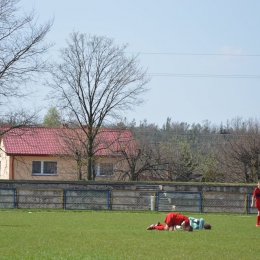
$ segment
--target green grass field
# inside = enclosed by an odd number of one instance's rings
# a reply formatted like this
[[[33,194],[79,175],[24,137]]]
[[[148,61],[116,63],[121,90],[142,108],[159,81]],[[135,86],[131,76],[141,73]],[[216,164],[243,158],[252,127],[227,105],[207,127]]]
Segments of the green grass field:
[[[163,222],[166,212],[140,212],[118,211],[38,211],[12,210],[10,211],[0,211],[0,260],[20,259],[61,259],[75,260],[82,259],[117,260],[132,259],[161,259],[196,259],[203,260],[224,259],[245,260],[256,259],[259,251],[260,228],[255,227],[256,215],[214,214],[195,214],[183,213],[189,216],[202,217],[213,226],[213,230],[196,230],[192,232],[177,231],[173,232],[152,230],[147,232],[146,227],[158,221]]]

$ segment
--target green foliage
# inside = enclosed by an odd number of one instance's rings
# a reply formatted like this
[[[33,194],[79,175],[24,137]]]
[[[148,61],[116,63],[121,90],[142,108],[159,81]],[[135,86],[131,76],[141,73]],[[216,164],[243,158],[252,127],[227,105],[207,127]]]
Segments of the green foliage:
[[[211,170],[213,169],[209,170],[205,173],[204,180],[206,182],[223,182],[225,178],[225,174],[222,172],[215,170]]]
[[[52,127],[56,127],[61,125],[61,117],[59,113],[55,107],[51,107],[48,111],[44,118],[44,123],[43,121],[44,126]]]
[[[28,212],[18,210],[8,211],[0,211],[1,219],[1,230],[0,234],[1,246],[1,260],[14,259],[20,260],[45,259],[66,260],[75,259],[126,260],[138,259],[142,260],[173,259],[183,259],[216,260],[223,259],[234,260],[245,259],[249,260],[257,257],[258,240],[260,228],[255,227],[255,215],[219,214],[184,213],[186,215],[204,219],[213,226],[212,230],[197,230],[188,233],[183,231],[170,232],[153,230],[147,232],[146,227],[158,221],[163,222],[166,212],[94,211],[37,211]]]

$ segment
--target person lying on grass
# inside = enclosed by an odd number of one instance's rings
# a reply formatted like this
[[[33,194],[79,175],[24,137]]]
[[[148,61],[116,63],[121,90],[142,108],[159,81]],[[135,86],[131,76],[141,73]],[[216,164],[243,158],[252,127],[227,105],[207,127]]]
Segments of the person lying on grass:
[[[204,228],[205,229],[211,229],[211,225],[207,223],[205,223],[203,218],[198,219],[198,218],[191,217],[187,217],[189,218],[190,225],[191,227],[192,225],[193,229],[198,229],[200,230]]]
[[[167,214],[164,221],[166,224],[167,225],[160,224],[158,221],[155,225],[153,224],[148,227],[147,226],[147,230],[152,230],[154,229],[168,231],[173,231],[177,230],[177,226],[181,226],[181,228],[185,231],[191,232],[193,229],[191,225],[190,227],[190,222],[188,217],[178,213],[171,212]]]

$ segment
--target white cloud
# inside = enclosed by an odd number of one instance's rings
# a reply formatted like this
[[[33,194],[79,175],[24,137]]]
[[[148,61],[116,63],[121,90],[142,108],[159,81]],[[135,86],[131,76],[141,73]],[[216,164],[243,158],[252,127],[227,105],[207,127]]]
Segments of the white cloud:
[[[227,56],[228,57],[238,56],[241,55],[245,55],[245,54],[241,48],[235,48],[231,46],[225,45],[220,48],[220,53]]]

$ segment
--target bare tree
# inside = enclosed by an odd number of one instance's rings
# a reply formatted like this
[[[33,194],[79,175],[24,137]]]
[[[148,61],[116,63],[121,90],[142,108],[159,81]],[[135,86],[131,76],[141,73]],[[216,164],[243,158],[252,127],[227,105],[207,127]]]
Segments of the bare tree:
[[[35,113],[30,112],[32,111],[27,111],[23,109],[22,109],[18,111],[12,111],[2,117],[0,117],[0,127],[7,126],[8,126],[6,129],[18,128],[19,127],[27,125],[36,125],[40,124],[40,120],[37,116],[35,111]],[[0,134],[3,134],[3,132],[0,132]]]
[[[78,181],[83,179],[83,174],[85,163],[85,149],[86,137],[82,131],[82,130],[70,128],[67,124],[62,124],[61,127],[61,131],[59,131],[57,138],[60,142],[60,146],[62,146],[64,150],[66,155],[65,157],[68,155],[73,158],[76,162],[76,167],[77,177]]]
[[[126,162],[127,167],[123,168],[117,169],[117,171],[120,175],[119,176],[119,180],[125,180],[127,179],[132,181],[145,180],[164,180],[166,177],[167,164],[162,157],[161,145],[158,143],[149,143],[147,142],[139,143],[135,150],[129,148],[132,146],[131,141],[129,143],[124,145],[119,148],[119,152],[122,156],[122,160]]]
[[[33,79],[35,75],[41,72],[46,71],[47,65],[45,61],[42,57],[53,44],[44,44],[44,38],[49,31],[52,25],[52,21],[49,21],[42,25],[37,25],[36,15],[33,11],[29,13],[23,13],[22,16],[18,6],[19,0],[0,0],[0,97],[1,113],[0,117],[4,117],[9,113],[5,113],[7,105],[3,106],[3,104],[10,103],[13,98],[19,98],[28,96],[29,91],[26,87],[26,84]],[[28,122],[30,118],[24,118],[23,122]],[[32,118],[32,114],[28,117]]]
[[[249,120],[245,122],[239,122],[236,120],[235,122],[236,124],[228,130],[222,131],[222,135],[224,140],[219,147],[222,157],[219,156],[219,161],[223,164],[225,168],[226,176],[227,181],[237,181],[249,183],[257,181],[260,177],[260,127],[259,122],[255,121]]]
[[[145,120],[139,124],[141,125],[136,128],[134,123],[127,124],[127,126],[131,131],[133,135],[133,140],[129,140],[118,148],[119,152],[122,156],[121,161],[122,159],[127,167],[122,167],[116,171],[120,173],[119,178],[121,181],[126,179],[134,181],[145,180],[166,180],[167,165],[168,166],[165,155],[165,148],[164,143],[160,141],[161,135],[160,137],[158,125],[151,124],[147,124],[147,120]]]
[[[60,51],[62,62],[54,65],[51,71],[53,77],[53,81],[48,83],[53,89],[52,96],[56,99],[63,110],[74,116],[79,127],[81,127],[87,137],[86,153],[88,165],[87,178],[89,180],[93,179],[92,165],[94,157],[94,141],[102,124],[107,120],[118,116],[124,112],[143,102],[141,95],[147,91],[146,85],[150,79],[146,75],[146,71],[139,67],[138,56],[134,56],[128,57],[125,53],[127,45],[119,46],[115,45],[114,40],[106,37],[90,36],[73,32],[67,42],[68,46]]]

